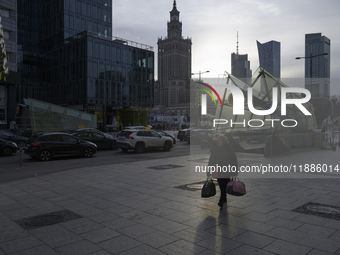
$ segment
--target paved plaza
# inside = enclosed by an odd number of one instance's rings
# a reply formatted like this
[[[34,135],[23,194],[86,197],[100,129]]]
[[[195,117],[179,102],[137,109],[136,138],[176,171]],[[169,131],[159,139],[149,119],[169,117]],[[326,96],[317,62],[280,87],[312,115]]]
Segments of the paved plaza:
[[[241,197],[228,196],[228,202],[221,211],[217,205],[220,193],[211,198],[201,198],[200,195],[203,178],[190,174],[190,165],[197,159],[202,165],[207,163],[207,155],[195,155],[176,158],[162,159],[75,169],[2,184],[0,184],[0,254],[22,255],[30,254],[47,255],[60,254],[81,255],[94,254],[98,255],[115,254],[229,254],[307,254],[311,255],[340,254],[340,181],[335,172],[329,173],[325,179],[316,174],[301,174],[295,178],[247,178],[247,175],[240,174],[240,179],[246,184],[247,194]],[[325,160],[329,164],[338,164],[340,151],[311,150],[281,157],[265,158],[260,155],[237,154],[241,165],[270,164],[287,164]],[[61,221],[55,225],[41,226],[53,220]]]

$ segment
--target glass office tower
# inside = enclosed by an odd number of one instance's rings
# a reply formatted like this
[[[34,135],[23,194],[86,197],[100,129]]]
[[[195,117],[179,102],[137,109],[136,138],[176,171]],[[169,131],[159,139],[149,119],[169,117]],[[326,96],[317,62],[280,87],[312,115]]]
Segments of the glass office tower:
[[[23,84],[19,92],[19,101],[22,102],[23,98],[31,97],[40,100],[68,106],[77,109],[96,113],[107,116],[116,115],[112,112],[123,108],[141,108],[154,107],[154,53],[152,47],[118,38],[112,36],[112,0],[47,0],[18,0],[19,23],[19,42],[21,49],[19,67],[23,74]],[[109,120],[106,124],[111,124]]]

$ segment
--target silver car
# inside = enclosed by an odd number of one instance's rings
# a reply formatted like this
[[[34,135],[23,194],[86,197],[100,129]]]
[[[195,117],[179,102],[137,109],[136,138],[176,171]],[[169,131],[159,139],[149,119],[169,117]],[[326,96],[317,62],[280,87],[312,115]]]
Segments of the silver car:
[[[171,138],[166,136],[162,136],[162,135],[152,130],[125,129],[118,133],[117,139],[116,146],[125,152],[129,150],[134,150],[138,153],[141,153],[145,151],[145,149],[162,148],[166,151],[170,151],[173,146],[173,142]]]

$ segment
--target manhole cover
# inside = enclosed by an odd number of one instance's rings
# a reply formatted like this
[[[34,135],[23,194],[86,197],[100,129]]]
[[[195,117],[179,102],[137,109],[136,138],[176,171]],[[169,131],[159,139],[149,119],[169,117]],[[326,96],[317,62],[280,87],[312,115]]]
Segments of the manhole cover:
[[[332,207],[329,207],[317,205],[309,205],[311,206],[307,206],[307,209],[311,211],[316,212],[330,214],[340,214],[340,210]]]
[[[54,215],[46,215],[42,216],[37,216],[31,219],[28,219],[26,223],[27,225],[32,226],[38,226],[36,227],[42,226],[46,226],[56,224],[62,222],[64,218],[62,216]]]
[[[28,230],[39,228],[41,227],[48,226],[80,218],[82,218],[82,216],[72,212],[68,210],[61,210],[63,211],[59,211],[41,215],[39,215],[18,220],[15,222],[19,225],[25,229]]]
[[[202,182],[198,182],[182,185],[174,187],[176,188],[190,191],[194,191],[201,190],[203,186],[203,184],[207,181],[200,181]],[[216,186],[218,186],[218,183],[215,183]]]
[[[187,188],[192,189],[198,189],[196,190],[201,189],[202,189],[202,183],[198,184],[190,184],[186,185]]]
[[[176,165],[168,164],[166,165],[162,165],[150,167],[148,167],[146,168],[158,170],[163,170],[177,168],[184,167],[180,165]]]
[[[329,205],[321,204],[310,202],[308,203],[303,205],[299,207],[292,210],[292,211],[306,214],[311,215],[327,218],[336,220],[340,220],[340,207]]]

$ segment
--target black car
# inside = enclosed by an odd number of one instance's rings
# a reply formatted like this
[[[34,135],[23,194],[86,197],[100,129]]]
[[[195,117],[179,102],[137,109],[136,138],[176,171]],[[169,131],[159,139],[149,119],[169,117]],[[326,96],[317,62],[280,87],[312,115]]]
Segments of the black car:
[[[191,136],[190,138],[191,135],[190,134],[191,131],[189,129],[185,132],[183,140],[186,142],[190,144],[191,141],[190,140]]]
[[[7,156],[9,156],[17,152],[18,148],[16,144],[16,143],[7,140],[1,139],[0,140],[0,155]]]
[[[104,133],[100,133],[98,132],[94,129],[79,129],[70,134],[74,136],[83,140],[91,142],[96,144],[99,150],[100,149],[117,149],[116,144],[116,139],[114,138],[110,135]]]
[[[10,141],[16,143],[18,147],[22,147],[21,148],[26,146],[26,141],[27,143],[28,139],[29,138],[20,136],[7,132],[3,131],[0,131],[0,139],[2,139]]]
[[[187,131],[191,130],[189,129],[181,129],[183,130],[179,130],[177,135],[177,139],[180,139],[178,140],[183,141]]]
[[[163,136],[166,136],[172,138],[173,142],[173,144],[176,144],[176,138],[173,136],[161,130],[155,130],[155,131]]]
[[[27,147],[25,150],[25,154],[26,154],[33,158],[37,158],[43,161],[47,161],[51,159],[51,157],[57,156],[74,155],[82,155],[87,158],[92,157],[97,151],[97,146],[93,143],[79,139],[71,135],[64,133],[49,133],[32,135],[28,142]]]

